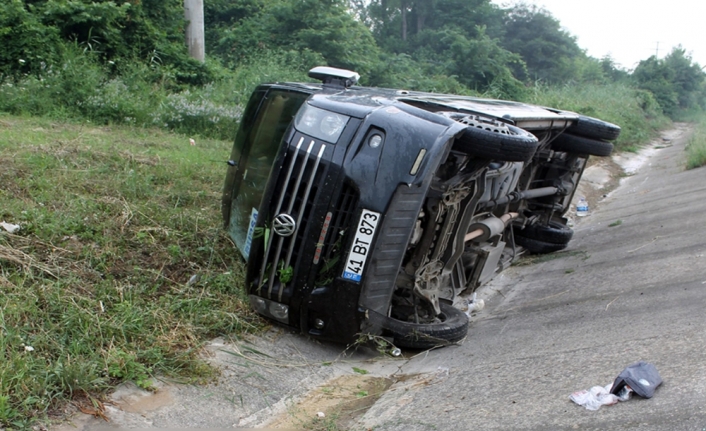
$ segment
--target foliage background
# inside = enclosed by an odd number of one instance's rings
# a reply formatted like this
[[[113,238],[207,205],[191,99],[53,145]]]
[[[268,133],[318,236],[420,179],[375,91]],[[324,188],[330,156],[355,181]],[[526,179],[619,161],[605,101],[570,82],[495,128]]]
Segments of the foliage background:
[[[212,0],[205,2],[207,61],[203,64],[188,57],[184,41],[185,22],[182,0],[130,0],[123,3],[103,0],[7,0],[0,4],[0,112],[86,119],[102,124],[120,123],[158,127],[194,135],[230,139],[248,94],[259,81],[305,80],[308,68],[324,64],[356,70],[362,75],[361,84],[466,94],[535,102],[537,93],[564,88],[566,97],[556,99],[557,108],[573,109],[619,123],[632,115],[644,118],[641,127],[659,115],[680,120],[706,107],[704,73],[681,47],[663,58],[647,57],[632,72],[617,68],[611,58],[594,59],[578,46],[575,37],[562,29],[560,22],[544,9],[522,3],[504,9],[485,0]],[[619,86],[621,99],[608,97],[611,103],[631,111],[625,115],[602,111],[602,107],[590,106],[585,97],[593,90],[606,96],[605,88]],[[622,141],[642,142],[648,134],[628,131]],[[642,121],[629,117],[629,124]]]

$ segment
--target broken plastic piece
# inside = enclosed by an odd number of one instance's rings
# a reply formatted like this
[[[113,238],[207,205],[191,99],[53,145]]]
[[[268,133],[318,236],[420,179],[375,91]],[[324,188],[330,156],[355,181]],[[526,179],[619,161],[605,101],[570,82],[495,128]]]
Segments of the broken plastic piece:
[[[13,224],[2,221],[1,223],[0,221],[0,226],[8,232],[11,233],[15,233],[20,230],[20,225]]]
[[[191,286],[195,284],[199,281],[201,277],[200,274],[195,274],[190,277],[186,284],[187,286]]]

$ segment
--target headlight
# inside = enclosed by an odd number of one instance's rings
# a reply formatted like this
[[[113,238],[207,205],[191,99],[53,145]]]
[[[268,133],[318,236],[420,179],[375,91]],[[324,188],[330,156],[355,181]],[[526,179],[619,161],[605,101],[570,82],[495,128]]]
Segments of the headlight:
[[[288,305],[265,299],[255,295],[249,295],[250,304],[253,309],[260,314],[274,319],[286,324],[289,324],[289,309]]]
[[[250,304],[253,309],[260,314],[265,314],[267,311],[267,304],[265,300],[261,298],[254,295],[250,295]]]
[[[303,106],[295,119],[295,128],[301,132],[327,142],[335,144],[343,131],[350,117],[311,106],[307,104]]]
[[[287,305],[275,302],[271,302],[269,308],[270,314],[276,319],[285,323],[288,323],[288,307]]]

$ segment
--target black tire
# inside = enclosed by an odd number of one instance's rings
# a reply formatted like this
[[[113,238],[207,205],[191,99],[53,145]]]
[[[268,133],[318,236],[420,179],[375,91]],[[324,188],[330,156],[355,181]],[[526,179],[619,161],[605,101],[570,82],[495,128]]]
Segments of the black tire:
[[[457,150],[486,159],[516,162],[522,162],[530,160],[533,156],[538,146],[538,141],[535,136],[521,128],[490,119],[471,115],[453,115],[453,119],[468,126],[461,136],[457,138],[453,146]]]
[[[613,147],[612,143],[600,141],[566,133],[563,133],[556,138],[551,144],[552,149],[559,151],[597,156],[608,156],[612,153]]]
[[[384,328],[390,332],[393,338],[393,342],[396,346],[401,347],[415,349],[426,349],[455,343],[463,339],[467,334],[469,323],[467,315],[449,304],[440,301],[442,322],[438,323],[417,324],[403,321],[388,317],[385,318]]]
[[[544,254],[551,253],[557,251],[562,250],[567,247],[568,244],[556,244],[542,241],[521,236],[515,235],[515,243],[520,246],[526,249],[530,252],[536,254]]]
[[[613,140],[617,139],[621,131],[620,127],[616,125],[596,118],[584,116],[579,116],[578,120],[567,129],[571,134],[584,136],[584,137],[601,140]]]
[[[514,235],[523,237],[528,239],[532,239],[553,244],[568,244],[572,237],[574,232],[571,228],[559,222],[553,221],[549,221],[548,226],[540,225],[535,225],[529,226],[521,230],[514,228]]]

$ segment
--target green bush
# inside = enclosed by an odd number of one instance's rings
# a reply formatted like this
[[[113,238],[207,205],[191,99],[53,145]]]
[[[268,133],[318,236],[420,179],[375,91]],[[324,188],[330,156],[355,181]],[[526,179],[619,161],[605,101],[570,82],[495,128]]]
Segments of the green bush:
[[[323,64],[321,57],[313,53],[302,56],[293,51],[272,51],[248,62],[230,72],[215,62],[207,62],[205,66],[212,80],[203,85],[182,85],[175,67],[161,65],[161,58],[156,57],[145,63],[116,60],[107,64],[102,63],[99,53],[72,44],[66,45],[61,64],[49,68],[38,75],[27,75],[0,83],[0,111],[16,114],[44,116],[63,119],[86,119],[99,124],[126,124],[140,126],[157,127],[190,135],[232,140],[243,107],[255,87],[263,82],[308,80],[305,72],[315,64]]]
[[[28,74],[36,74],[41,73],[55,62],[60,54],[61,48],[58,28],[44,26],[40,21],[39,16],[28,11],[23,1],[17,0],[10,0],[0,3],[0,63],[0,83],[12,76],[23,73]]]
[[[97,91],[105,77],[104,71],[95,61],[93,54],[89,52],[84,52],[76,46],[70,46],[64,52],[62,62],[55,66],[51,66],[38,75],[26,75],[22,78],[14,80],[6,80],[0,91],[0,109],[6,112],[39,115],[51,115],[61,111],[80,113],[80,104]]]
[[[232,70],[228,70],[215,61],[176,66],[176,57],[165,63],[164,56],[169,54],[152,51],[146,61],[132,61],[125,59],[105,62],[101,53],[77,43],[62,46],[61,61],[35,74],[26,74],[14,79],[6,79],[0,86],[0,111],[18,114],[47,116],[64,119],[85,119],[100,124],[127,124],[137,126],[159,127],[193,136],[232,139],[244,105],[253,89],[262,82],[289,81],[307,81],[307,69],[318,64],[326,64],[320,54],[306,50],[263,50]],[[653,93],[636,89],[624,83],[601,84],[586,83],[551,86],[540,83],[525,88],[514,78],[500,74],[484,90],[483,96],[521,100],[536,104],[574,111],[618,124],[623,130],[616,144],[619,150],[633,150],[653,136],[655,130],[668,124]],[[362,77],[362,84],[455,94],[475,94],[456,77],[444,74],[444,67],[432,62],[422,64],[404,53],[379,57],[371,73]]]

